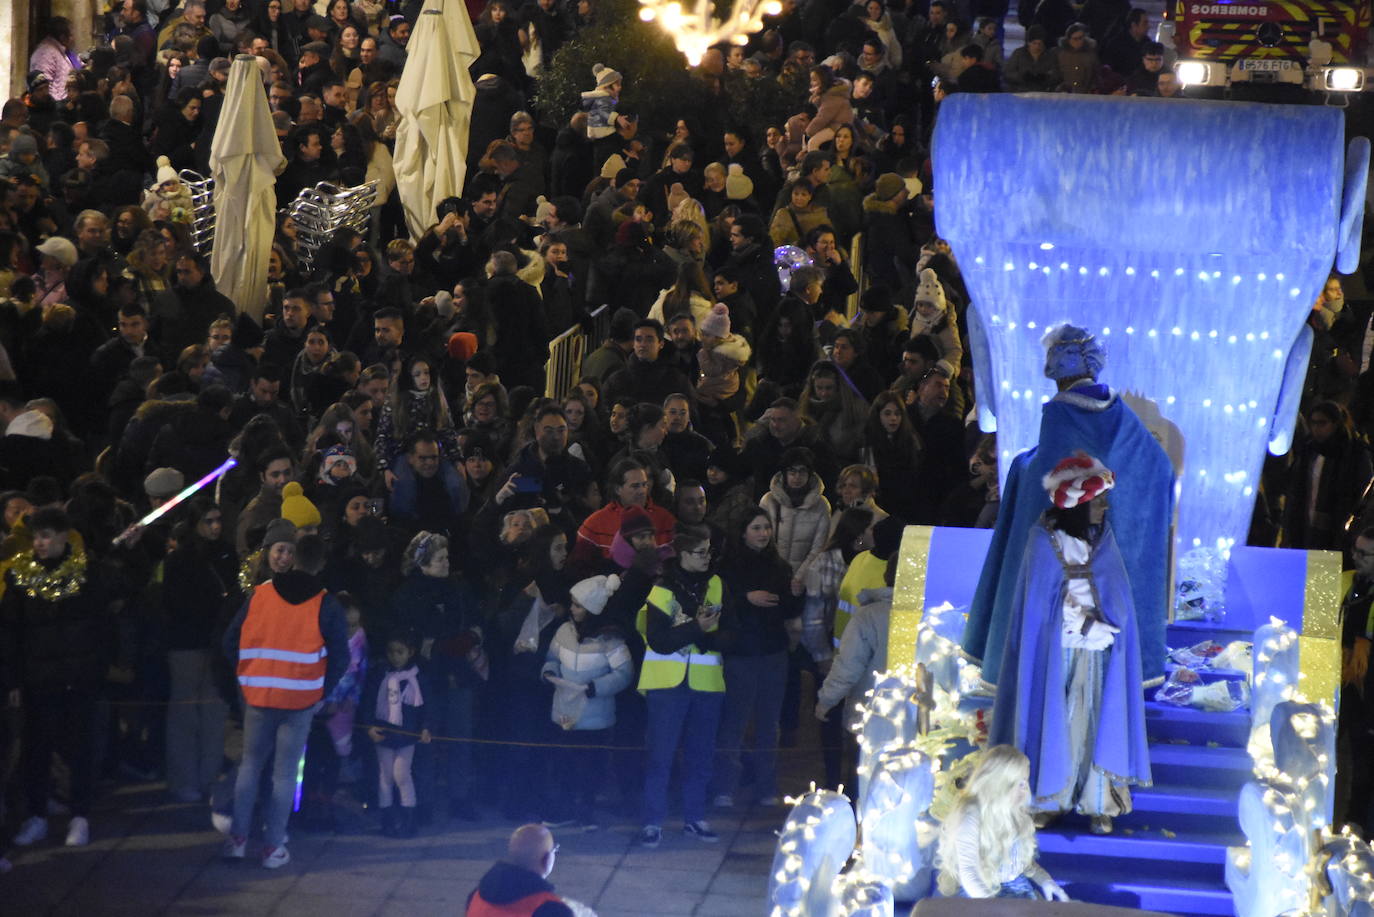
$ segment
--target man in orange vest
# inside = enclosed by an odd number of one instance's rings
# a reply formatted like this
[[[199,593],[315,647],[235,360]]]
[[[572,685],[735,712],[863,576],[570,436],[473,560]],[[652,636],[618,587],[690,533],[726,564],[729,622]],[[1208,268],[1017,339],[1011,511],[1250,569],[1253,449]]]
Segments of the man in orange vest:
[[[554,886],[546,880],[552,870],[558,846],[547,828],[539,824],[528,824],[520,827],[509,837],[507,858],[496,863],[480,880],[478,888],[470,894],[465,917],[572,917],[574,912],[554,891]]]
[[[269,526],[264,549],[277,553],[294,548],[294,566],[256,587],[225,634],[224,652],[236,661],[238,681],[245,701],[243,752],[235,788],[233,821],[223,854],[230,860],[244,859],[261,773],[270,757],[273,761],[271,794],[266,814],[263,866],[276,869],[290,861],[284,842],[298,770],[313,717],[348,667],[349,655],[346,617],[342,606],[322,588],[318,575],[325,563],[325,546],[319,536],[307,535],[291,546],[289,539],[273,537],[280,520]]]

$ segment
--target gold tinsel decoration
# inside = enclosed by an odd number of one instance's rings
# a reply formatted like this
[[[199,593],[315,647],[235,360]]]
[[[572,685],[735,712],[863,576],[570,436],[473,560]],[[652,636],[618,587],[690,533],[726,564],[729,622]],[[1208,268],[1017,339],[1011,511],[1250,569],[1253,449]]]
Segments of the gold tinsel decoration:
[[[65,560],[55,568],[49,570],[39,563],[32,552],[27,552],[16,559],[10,568],[11,578],[15,585],[23,589],[28,596],[51,602],[71,597],[79,593],[86,581],[86,557],[84,552],[73,549]]]

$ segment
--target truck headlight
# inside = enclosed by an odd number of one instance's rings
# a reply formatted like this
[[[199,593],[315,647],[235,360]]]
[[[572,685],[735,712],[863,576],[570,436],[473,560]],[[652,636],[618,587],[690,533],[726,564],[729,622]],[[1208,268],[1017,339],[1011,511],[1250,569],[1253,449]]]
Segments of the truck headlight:
[[[1182,61],[1175,64],[1175,72],[1180,82],[1185,86],[1205,84],[1208,78],[1208,68],[1206,64],[1198,61]]]
[[[1323,76],[1324,88],[1329,91],[1348,92],[1355,92],[1363,89],[1365,80],[1363,71],[1359,68],[1345,67],[1332,67],[1323,69]]]

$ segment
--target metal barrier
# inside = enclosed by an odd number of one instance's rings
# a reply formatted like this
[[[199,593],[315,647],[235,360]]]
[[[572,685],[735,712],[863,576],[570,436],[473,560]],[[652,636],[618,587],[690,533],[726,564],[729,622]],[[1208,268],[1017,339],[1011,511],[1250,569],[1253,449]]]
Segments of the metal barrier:
[[[209,254],[212,249],[216,220],[216,215],[213,204],[214,180],[191,170],[183,169],[178,175],[179,180],[187,187],[191,195],[192,203],[191,242],[196,251],[201,254]]]
[[[588,352],[598,346],[609,335],[610,321],[610,310],[608,305],[602,305],[590,314],[590,333],[585,324],[574,325],[553,339],[549,345],[549,359],[545,367],[545,396],[551,398],[562,398],[580,378],[580,365]]]
[[[847,298],[845,308],[846,319],[853,319],[857,312],[861,298],[867,287],[867,279],[863,264],[862,233],[856,233],[852,238],[849,255],[850,267],[856,280],[857,290]]]
[[[289,206],[289,212],[297,227],[297,255],[307,272],[313,265],[315,259],[327,246],[338,229],[347,226],[366,236],[378,189],[378,182],[374,180],[362,185],[344,188],[323,181],[311,188],[302,189]]]

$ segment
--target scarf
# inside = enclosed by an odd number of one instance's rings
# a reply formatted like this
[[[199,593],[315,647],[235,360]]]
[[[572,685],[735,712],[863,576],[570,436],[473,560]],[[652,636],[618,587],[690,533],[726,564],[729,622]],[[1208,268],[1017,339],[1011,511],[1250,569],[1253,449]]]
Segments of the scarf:
[[[397,727],[403,725],[402,706],[421,707],[424,702],[419,686],[417,665],[412,664],[409,668],[401,670],[387,670],[378,693],[376,708],[376,716],[387,723]]]

